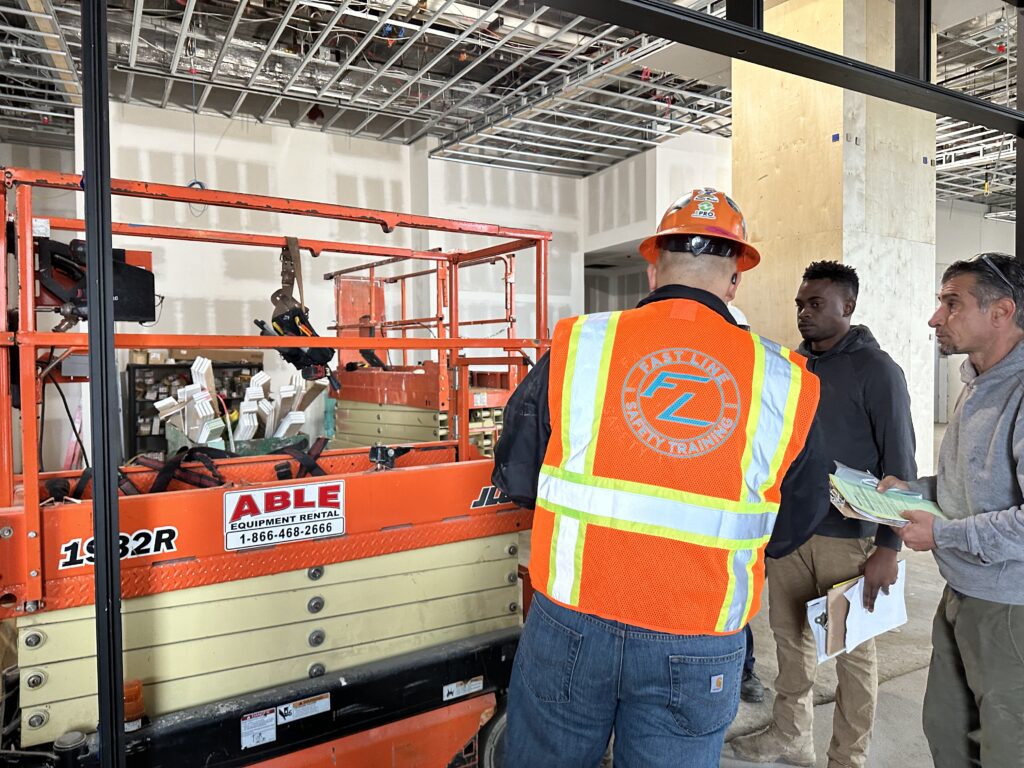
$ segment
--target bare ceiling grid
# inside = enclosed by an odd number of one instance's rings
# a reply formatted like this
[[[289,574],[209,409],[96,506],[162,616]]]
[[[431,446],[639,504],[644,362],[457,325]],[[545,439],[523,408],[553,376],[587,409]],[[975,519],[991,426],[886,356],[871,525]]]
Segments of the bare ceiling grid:
[[[1014,207],[1016,143],[1013,137],[992,130],[939,116],[937,123],[935,160],[937,195],[939,200],[959,199],[984,204],[999,211]],[[963,91],[998,104],[1015,106],[1017,97],[1016,70],[1017,43],[1013,15],[1001,10],[962,23],[938,34],[936,83],[949,88]]]
[[[467,163],[580,177],[590,175],[689,130],[731,136],[730,87],[653,69],[644,62],[671,44],[525,0],[109,0],[111,93],[127,102],[401,143],[431,136],[439,140],[432,156]],[[0,0],[0,140],[69,146],[73,139],[73,108],[81,103],[79,0]],[[937,194],[940,199],[968,199],[999,209],[1013,207],[1015,146],[1012,138],[945,118],[937,119]],[[937,82],[999,103],[1016,104],[1015,37],[1011,16],[998,11],[940,32],[937,54]],[[717,16],[724,13],[724,0],[695,0],[686,4]]]

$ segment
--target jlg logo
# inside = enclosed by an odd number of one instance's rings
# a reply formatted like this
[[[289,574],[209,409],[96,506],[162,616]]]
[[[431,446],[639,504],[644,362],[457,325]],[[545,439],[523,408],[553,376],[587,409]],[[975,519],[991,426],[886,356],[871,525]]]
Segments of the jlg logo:
[[[486,486],[481,489],[479,497],[471,503],[471,508],[476,509],[499,505],[511,502],[511,498],[505,496],[496,486]]]

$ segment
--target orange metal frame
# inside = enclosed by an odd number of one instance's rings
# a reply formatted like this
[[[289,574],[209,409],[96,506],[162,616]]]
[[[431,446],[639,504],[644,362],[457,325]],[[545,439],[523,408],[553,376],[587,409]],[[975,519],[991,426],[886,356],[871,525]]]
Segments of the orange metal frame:
[[[408,322],[389,326],[402,336],[374,338],[372,347],[385,350],[436,350],[451,371],[450,396],[457,438],[401,457],[395,471],[375,471],[362,450],[327,451],[319,461],[329,472],[315,482],[336,479],[345,485],[346,533],[343,537],[282,544],[255,550],[226,551],[222,527],[225,493],[245,488],[260,490],[304,481],[277,481],[273,468],[282,456],[223,460],[219,465],[230,485],[199,489],[172,485],[169,492],[120,498],[120,529],[128,557],[122,561],[122,587],[125,598],[262,575],[528,528],[530,515],[509,504],[473,507],[490,481],[491,465],[469,446],[469,365],[507,364],[511,382],[522,373],[521,352],[547,345],[547,262],[550,233],[307,201],[113,179],[111,195],[281,213],[379,225],[386,234],[400,227],[503,239],[475,251],[430,251],[302,238],[298,245],[316,254],[364,255],[396,264],[412,260],[430,261],[434,268],[405,275],[437,274],[439,300],[449,307],[448,325],[434,338],[412,338]],[[36,365],[42,350],[87,351],[86,334],[45,332],[37,328],[32,219],[45,219],[53,231],[83,232],[83,220],[34,216],[32,198],[34,187],[81,191],[81,176],[4,167],[0,198],[4,212],[13,197],[17,237],[17,275],[8,274],[8,259],[0,259],[0,291],[17,279],[19,331],[10,331],[6,312],[0,312],[0,344],[19,356],[22,412],[33,416],[22,420],[22,472],[15,475],[10,357],[0,353],[0,618],[93,602],[92,567],[82,560],[92,534],[91,501],[42,506],[46,479],[77,474],[39,472],[37,414],[42,392]],[[508,277],[513,253],[533,250],[536,276],[536,326],[533,338],[515,338],[514,299],[506,279],[505,321],[510,324],[506,339],[459,338],[458,277],[460,266],[504,260]],[[115,334],[116,348],[272,349],[295,346],[358,350],[367,346],[365,338],[350,336],[307,338],[178,334]],[[286,237],[117,222],[112,225],[113,235],[251,246],[269,251],[268,274],[273,274],[278,250],[285,246]],[[174,527],[174,549],[133,556],[137,533]],[[126,475],[143,491],[152,481],[152,470],[126,468]],[[467,357],[461,352],[486,349],[504,352],[504,358]],[[0,253],[8,253],[5,229],[0,227]],[[363,265],[373,276],[381,263]]]

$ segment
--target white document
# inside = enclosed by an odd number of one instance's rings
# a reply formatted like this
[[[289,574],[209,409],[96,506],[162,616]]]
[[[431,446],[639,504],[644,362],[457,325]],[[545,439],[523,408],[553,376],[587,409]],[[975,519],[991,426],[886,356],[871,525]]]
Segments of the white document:
[[[880,590],[876,599],[873,612],[868,612],[863,604],[864,579],[860,578],[844,595],[850,603],[846,624],[846,651],[851,651],[864,642],[874,637],[903,625],[908,621],[905,598],[906,562],[901,560],[898,564],[898,574],[896,583],[891,586],[887,595]]]

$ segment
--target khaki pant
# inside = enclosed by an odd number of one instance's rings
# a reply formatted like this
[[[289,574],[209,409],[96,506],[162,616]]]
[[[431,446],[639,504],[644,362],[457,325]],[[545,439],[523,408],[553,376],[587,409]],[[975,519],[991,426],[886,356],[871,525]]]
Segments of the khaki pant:
[[[936,768],[967,768],[980,765],[986,768],[1018,768],[1024,764],[1024,607],[990,602],[961,595],[946,586],[933,623],[933,648],[923,709],[923,724]]]
[[[816,650],[807,620],[806,602],[825,594],[834,585],[859,575],[873,547],[871,539],[849,539],[814,536],[797,550],[784,558],[765,561],[769,593],[769,620],[776,641],[779,671],[775,684],[774,723],[783,735],[792,739],[811,739],[813,726],[813,687],[817,665]],[[830,768],[864,768],[873,723],[877,691],[877,667],[874,640],[836,658],[838,685],[832,737],[828,754]]]

